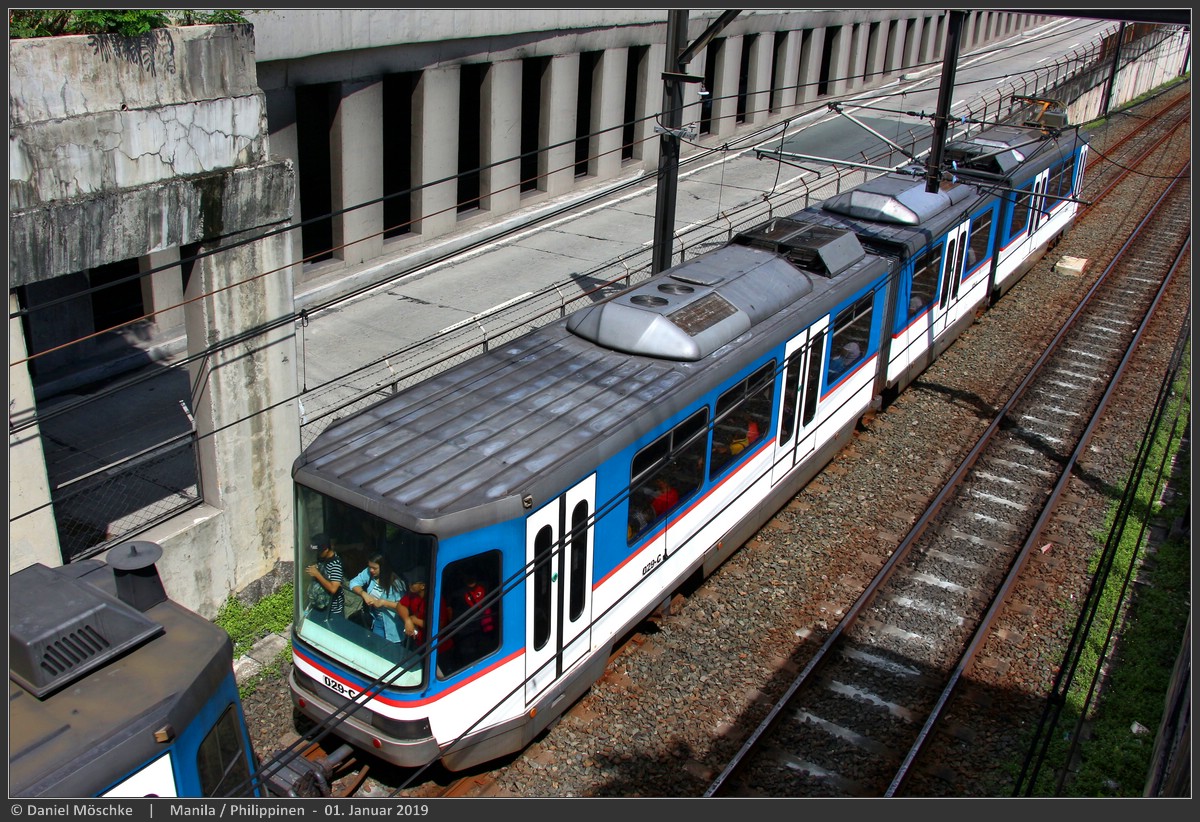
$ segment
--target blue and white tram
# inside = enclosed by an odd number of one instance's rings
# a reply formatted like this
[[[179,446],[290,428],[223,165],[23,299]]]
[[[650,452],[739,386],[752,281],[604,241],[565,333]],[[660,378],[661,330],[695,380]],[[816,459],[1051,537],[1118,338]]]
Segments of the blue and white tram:
[[[891,335],[881,342],[886,368],[880,374],[879,392],[898,393],[969,326],[979,314],[1015,284],[1064,234],[1078,214],[1078,198],[1088,146],[1074,131],[1053,135],[1002,125],[947,145],[946,156],[957,170],[960,181],[942,185],[937,192],[927,192],[918,168],[881,176],[794,215],[793,219],[854,231],[868,251],[891,258],[900,274],[894,304],[887,313],[892,319]]]
[[[730,243],[392,396],[326,429],[295,463],[298,602],[293,634],[292,699],[300,711],[318,722],[334,719],[340,736],[401,766],[418,766],[439,758],[450,770],[469,767],[525,747],[601,675],[615,642],[690,578],[710,573],[834,456],[888,387],[898,390],[928,363],[997,285],[996,269],[1020,243],[1011,194],[962,181],[925,196],[923,180],[891,174],[790,217],[771,220]],[[404,615],[405,638],[379,628],[380,613],[391,607]],[[1025,232],[1044,249],[1050,232],[1066,226],[1048,217]],[[332,605],[316,588],[309,569],[341,583]],[[1013,169],[1019,188],[1029,165]],[[424,583],[424,598],[413,600],[415,583]],[[1057,159],[1082,157],[1078,146]],[[413,640],[413,616],[423,624]]]

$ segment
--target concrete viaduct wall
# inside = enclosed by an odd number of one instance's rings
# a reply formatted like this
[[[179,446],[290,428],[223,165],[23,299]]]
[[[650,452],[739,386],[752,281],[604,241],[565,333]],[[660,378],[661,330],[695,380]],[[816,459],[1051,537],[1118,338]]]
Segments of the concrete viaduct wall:
[[[389,259],[464,228],[485,229],[511,212],[658,167],[659,147],[653,116],[661,107],[666,14],[663,10],[379,10],[262,11],[247,14],[256,27],[259,82],[266,93],[272,150],[295,161],[301,181],[327,177],[329,187],[301,188],[296,213],[302,218],[371,202],[335,217],[328,236],[334,253],[317,257],[295,232],[293,256],[304,261],[297,285],[332,284],[348,271],[374,265],[379,276],[390,274]],[[744,11],[686,67],[690,74],[711,77],[711,113],[702,107],[698,83],[685,86],[683,123],[711,118],[696,142],[702,146],[718,145],[737,133],[794,116],[842,96],[882,85],[919,66],[940,66],[950,16],[945,9],[855,9],[845,10]],[[479,95],[481,181],[478,208],[460,209],[458,197],[460,101],[471,85],[463,78],[482,68],[487,78]],[[964,52],[1038,26],[1044,17],[996,11],[971,11],[962,32]],[[390,194],[383,182],[390,164],[410,162],[410,225],[398,235],[378,201]],[[523,106],[542,110],[537,185],[520,185],[521,121]],[[411,136],[389,129],[388,81],[403,75],[412,76]],[[320,87],[337,113],[328,121],[306,122],[306,90]],[[539,57],[549,62],[537,100],[523,99],[522,76]],[[690,13],[688,42],[696,40],[721,13],[710,10]],[[572,142],[578,133],[591,133],[586,173],[578,174]],[[631,109],[638,120],[627,157],[621,153],[623,123]],[[328,142],[328,152],[302,151],[305,139]],[[589,123],[577,123],[580,110],[590,111]]]
[[[154,273],[160,306],[173,305],[195,362],[189,369],[204,505],[138,536],[164,546],[159,568],[169,594],[211,616],[226,597],[290,559],[292,518],[289,467],[299,450],[294,337],[290,322],[269,331],[272,321],[292,315],[291,249],[284,234],[269,232],[290,224],[296,179],[290,162],[269,156],[264,94],[256,85],[253,31],[248,25],[159,29],[141,38],[73,36],[10,41],[10,573],[35,562],[61,565],[18,294],[19,290],[118,260],[156,257],[188,245],[201,254],[185,279],[177,266]],[[96,438],[111,436],[140,412],[134,406],[94,420]],[[246,273],[268,271],[272,276],[252,279]]]

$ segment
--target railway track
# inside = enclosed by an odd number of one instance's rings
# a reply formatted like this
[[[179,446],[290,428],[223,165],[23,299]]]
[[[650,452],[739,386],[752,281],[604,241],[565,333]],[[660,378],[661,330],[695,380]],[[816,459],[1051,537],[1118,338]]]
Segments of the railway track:
[[[1190,163],[1155,204],[943,489],[815,655],[704,795],[797,796],[892,796],[899,792],[960,680],[1012,590],[1069,475],[1148,316],[1190,242],[1190,187],[1185,180]]]

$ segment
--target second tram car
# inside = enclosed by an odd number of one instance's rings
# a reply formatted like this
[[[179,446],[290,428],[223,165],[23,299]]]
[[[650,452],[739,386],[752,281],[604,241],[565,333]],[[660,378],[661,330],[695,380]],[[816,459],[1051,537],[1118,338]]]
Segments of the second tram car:
[[[764,223],[726,245],[430,378],[327,428],[295,463],[297,610],[293,631],[292,699],[300,711],[318,722],[338,720],[338,735],[401,766],[418,766],[440,758],[449,769],[466,768],[525,747],[601,675],[615,642],[688,580],[709,574],[825,465],[887,393],[901,390],[1065,231],[1073,218],[1087,145],[1075,134],[998,128],[947,146],[959,178],[927,193],[921,170],[888,174],[805,210]]]
[[[54,569],[38,563],[10,575],[10,704],[9,709],[10,797],[212,797],[261,795],[250,779],[256,764],[233,671],[233,645],[225,630],[167,598],[154,566],[162,550],[152,542],[130,542],[113,548],[106,563],[90,559]]]

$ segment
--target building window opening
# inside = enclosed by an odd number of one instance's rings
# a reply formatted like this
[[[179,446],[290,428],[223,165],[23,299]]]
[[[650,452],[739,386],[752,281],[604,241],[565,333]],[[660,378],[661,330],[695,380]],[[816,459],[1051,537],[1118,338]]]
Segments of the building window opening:
[[[735,123],[741,124],[746,122],[748,113],[747,109],[748,105],[750,62],[757,35],[744,36],[739,69],[738,92]]]
[[[827,29],[822,51],[817,90],[817,96],[823,96],[830,93],[830,84],[833,79],[832,74],[834,70],[833,61],[834,50],[841,32],[841,26],[832,26]]]
[[[521,159],[520,163],[521,193],[535,191],[544,186],[539,176],[541,152],[540,137],[542,118],[542,89],[550,64],[550,57],[536,57],[523,60],[522,64]]]
[[[711,93],[701,101],[701,112],[699,130],[700,134],[712,134],[713,95],[721,91],[717,88],[716,75],[716,66],[725,44],[724,38],[713,40],[706,49],[706,54],[704,74],[704,85]]]
[[[637,137],[638,102],[644,85],[642,75],[645,70],[648,47],[630,47],[627,54],[627,62],[622,140],[622,160],[629,160],[643,156],[639,146],[635,145]]]
[[[481,130],[479,126],[483,118],[482,101],[482,88],[491,64],[466,64],[461,67],[460,78],[458,183],[457,208],[459,214],[480,208],[481,184]]]
[[[420,77],[418,71],[386,75],[382,81],[383,107],[382,113],[384,140],[382,171],[383,175],[383,214],[385,239],[412,234],[412,159],[413,99]]]
[[[780,32],[774,39],[773,46],[769,87],[770,91],[769,109],[771,113],[778,113],[782,108],[782,90],[779,85],[781,80],[779,73],[779,67],[786,54],[787,34]]]
[[[595,80],[596,74],[600,69],[602,52],[586,52],[580,54],[578,83],[575,152],[575,177],[588,175],[593,148],[597,141],[592,134],[593,95],[596,85]]]
[[[332,214],[331,134],[338,97],[335,84],[328,83],[297,87],[296,93],[297,157],[302,246],[302,254],[306,262],[315,262],[333,258],[333,233]]]

